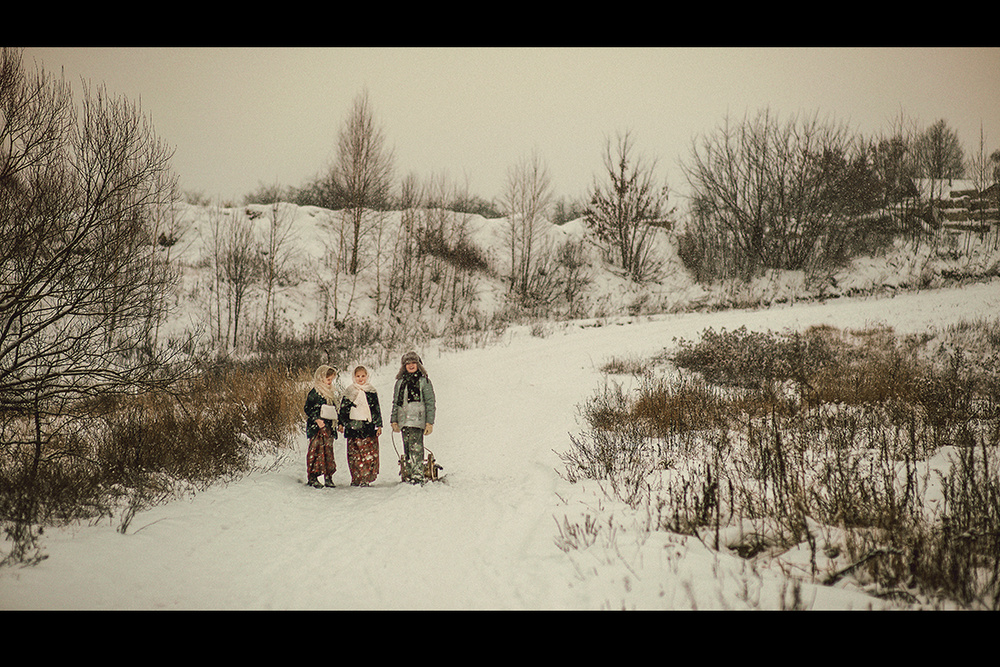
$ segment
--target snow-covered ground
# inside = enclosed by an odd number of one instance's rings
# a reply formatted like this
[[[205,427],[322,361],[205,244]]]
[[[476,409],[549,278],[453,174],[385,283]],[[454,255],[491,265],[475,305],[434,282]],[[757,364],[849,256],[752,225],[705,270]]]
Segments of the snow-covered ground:
[[[594,482],[571,484],[560,477],[559,452],[569,448],[569,434],[580,431],[576,408],[606,381],[600,365],[612,357],[651,355],[671,346],[675,337],[694,341],[706,327],[778,331],[820,324],[855,328],[882,322],[905,334],[966,319],[996,318],[1000,312],[1000,279],[988,283],[880,297],[843,298],[762,309],[550,324],[544,337],[512,328],[496,346],[458,351],[420,349],[438,396],[438,420],[426,443],[445,467],[446,482],[417,487],[399,484],[393,438],[387,430],[381,438],[381,475],[372,488],[350,487],[343,441],[338,441],[338,488],[317,490],[304,486],[305,438],[279,467],[136,514],[125,535],[118,532],[118,521],[46,530],[42,542],[48,558],[35,566],[0,569],[0,609],[119,610],[249,610],[334,609],[425,610],[778,609],[791,603],[792,587],[780,570],[755,570],[738,557],[711,551],[694,538],[643,530],[645,518],[611,501]],[[801,605],[818,610],[876,609],[884,604],[845,583],[837,587],[803,586]],[[588,548],[563,550],[557,545],[560,525],[581,521],[589,516],[598,528],[598,539]],[[390,392],[396,365],[372,368],[372,383],[384,394]]]

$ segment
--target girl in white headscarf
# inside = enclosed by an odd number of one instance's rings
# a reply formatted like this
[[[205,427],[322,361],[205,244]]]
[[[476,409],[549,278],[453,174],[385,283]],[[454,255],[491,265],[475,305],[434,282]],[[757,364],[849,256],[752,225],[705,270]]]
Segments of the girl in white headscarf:
[[[377,477],[379,470],[379,444],[378,440],[382,430],[382,420],[377,391],[370,385],[367,369],[358,365],[353,374],[354,383],[344,392],[338,417],[339,427],[345,434],[349,467],[352,478],[352,486],[369,486]]]
[[[320,489],[319,475],[324,475],[325,486],[334,488],[333,475],[336,470],[333,447],[333,442],[337,439],[336,422],[336,411],[341,393],[337,377],[338,372],[336,368],[322,364],[314,373],[313,386],[307,394],[304,411],[307,417],[306,426],[306,433],[309,443],[307,454],[307,469],[308,485]]]

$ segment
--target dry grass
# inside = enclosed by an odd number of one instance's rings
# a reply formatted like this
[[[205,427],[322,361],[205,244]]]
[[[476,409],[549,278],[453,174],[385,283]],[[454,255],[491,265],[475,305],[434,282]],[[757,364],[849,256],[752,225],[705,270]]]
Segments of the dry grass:
[[[611,384],[580,409],[588,428],[563,456],[567,479],[602,479],[619,499],[651,508],[660,529],[701,536],[715,546],[752,558],[771,557],[802,544],[811,554],[811,578],[831,584],[848,576],[875,594],[979,608],[1000,607],[1000,380],[1000,324],[976,322],[916,337],[900,337],[885,327],[846,331],[823,326],[792,334],[706,331],[698,343],[683,342],[671,359],[681,373],[651,375],[652,359],[641,373],[636,362],[608,364],[608,372],[627,372],[642,379],[631,393]],[[725,527],[755,525],[734,542]]]
[[[106,397],[73,407],[75,417],[47,425],[48,436],[39,450],[29,443],[8,445],[0,472],[0,518],[13,546],[4,561],[23,562],[43,558],[37,548],[37,535],[47,526],[73,521],[118,517],[123,533],[136,511],[184,493],[250,473],[267,461],[275,461],[289,442],[294,428],[301,423],[301,383],[297,373],[277,368],[247,368],[232,364],[219,364],[204,368],[197,376],[175,387],[171,394]]]

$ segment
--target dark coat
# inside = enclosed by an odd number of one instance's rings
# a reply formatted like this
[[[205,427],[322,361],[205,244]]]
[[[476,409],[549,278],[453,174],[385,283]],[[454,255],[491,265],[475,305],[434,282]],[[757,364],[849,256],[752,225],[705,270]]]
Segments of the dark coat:
[[[318,433],[319,429],[315,420],[320,418],[320,414],[321,406],[327,404],[326,400],[314,387],[307,395],[304,410],[307,417],[306,424],[306,435],[308,439],[312,439]],[[337,439],[337,431],[333,424],[333,420],[326,420],[329,426],[328,427],[334,439]]]
[[[344,427],[345,438],[351,439],[371,437],[375,437],[377,429],[383,425],[378,396],[376,392],[364,392],[372,415],[372,421],[366,421],[354,420],[350,418],[350,410],[355,405],[347,396],[343,397],[338,415],[338,423]]]

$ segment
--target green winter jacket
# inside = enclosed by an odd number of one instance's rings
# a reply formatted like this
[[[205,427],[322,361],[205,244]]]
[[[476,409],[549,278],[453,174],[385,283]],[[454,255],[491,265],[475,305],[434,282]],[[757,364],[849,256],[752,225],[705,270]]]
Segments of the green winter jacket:
[[[407,401],[405,395],[406,376],[397,379],[394,388],[390,423],[394,423],[402,427],[423,428],[428,424],[435,424],[435,396],[432,383],[425,375],[420,374],[418,383],[420,400],[416,402]]]

